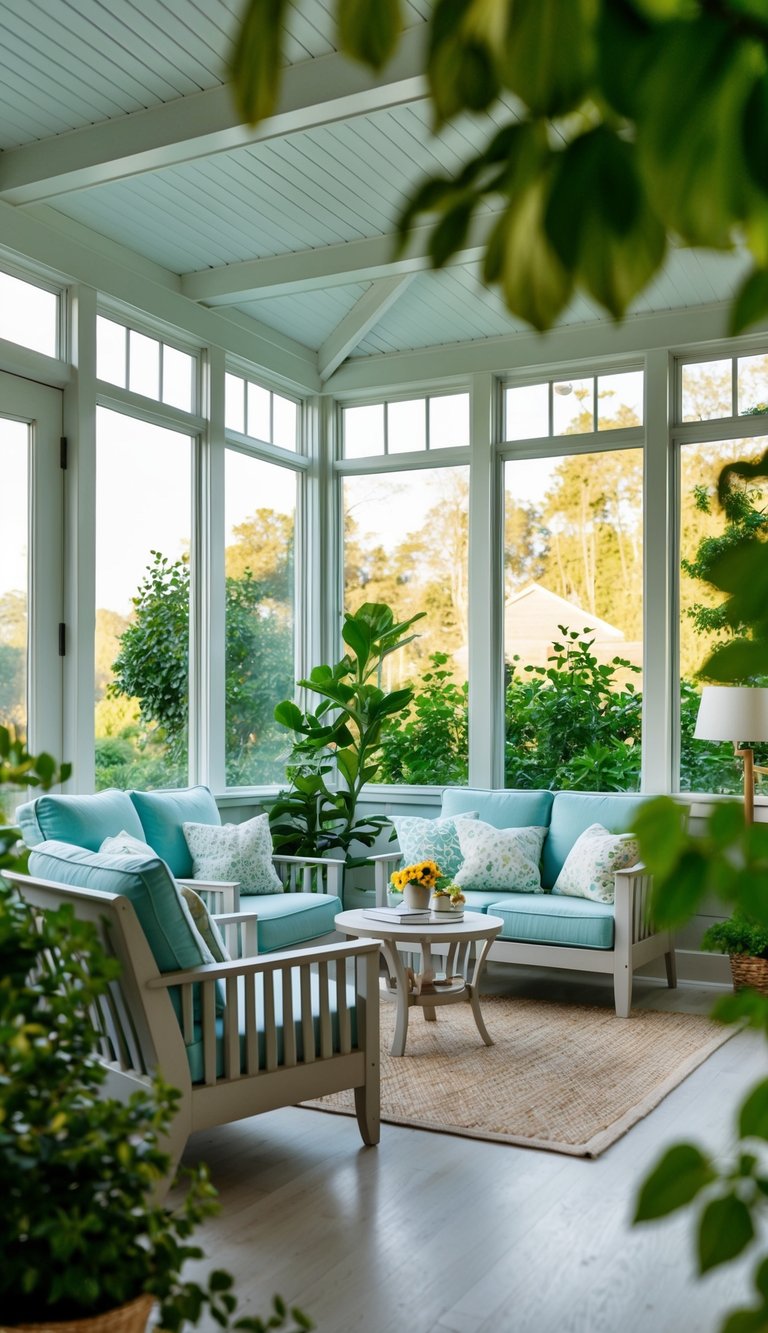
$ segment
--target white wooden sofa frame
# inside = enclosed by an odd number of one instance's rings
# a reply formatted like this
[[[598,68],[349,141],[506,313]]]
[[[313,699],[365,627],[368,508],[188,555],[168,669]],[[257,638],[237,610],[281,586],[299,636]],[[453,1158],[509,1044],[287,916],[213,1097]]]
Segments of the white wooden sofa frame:
[[[274,868],[284,887],[284,892],[320,892],[336,896],[342,901],[343,871],[345,864],[343,860],[277,855],[273,857]],[[203,897],[210,913],[229,913],[241,911],[240,881],[207,881],[191,878],[176,877],[176,883],[192,888]],[[325,941],[339,938],[337,934],[332,933],[317,938]],[[257,906],[258,895],[244,895]]]
[[[190,1133],[352,1087],[358,1125],[364,1144],[375,1145],[380,1137],[379,1038],[379,946],[377,941],[331,944],[255,956],[256,916],[248,912],[215,916],[230,951],[252,949],[250,956],[161,975],[130,900],[123,896],[7,873],[6,877],[34,909],[55,909],[69,903],[78,918],[92,922],[108,954],[118,959],[122,969],[94,1013],[101,1059],[107,1071],[103,1094],[124,1100],[134,1091],[149,1086],[156,1071],[182,1094],[166,1147],[172,1164],[165,1186],[169,1188]],[[204,1080],[193,1084],[185,1046],[193,1031],[193,985],[200,985],[198,1028],[202,1035]],[[256,977],[264,976],[264,1051],[260,1060],[256,1016]],[[280,989],[284,1016],[282,1052],[278,1048],[272,980]],[[217,1074],[216,1017],[223,1019],[224,1073]],[[354,1042],[346,988],[355,978],[356,1038]],[[319,994],[319,1030],[316,1037],[310,990],[312,971]],[[216,982],[225,987],[226,1005],[223,1015],[216,1015]],[[182,1022],[178,1019],[169,994],[170,987],[180,987]],[[303,1058],[298,1060],[293,1019],[301,1023]],[[297,1013],[290,971],[299,972],[299,1004]],[[332,1031],[331,991],[336,997],[337,1040]],[[245,1033],[245,1070],[241,1070],[240,1026]]]
[[[673,989],[677,984],[676,962],[672,932],[657,930],[650,921],[649,909],[653,880],[642,865],[615,872],[614,945],[612,949],[573,947],[495,939],[488,954],[488,960],[522,965],[568,969],[612,975],[616,1015],[627,1018],[631,1008],[634,972],[645,963],[664,954],[668,986]],[[375,866],[376,906],[386,906],[390,871],[403,859],[399,850],[370,857]]]

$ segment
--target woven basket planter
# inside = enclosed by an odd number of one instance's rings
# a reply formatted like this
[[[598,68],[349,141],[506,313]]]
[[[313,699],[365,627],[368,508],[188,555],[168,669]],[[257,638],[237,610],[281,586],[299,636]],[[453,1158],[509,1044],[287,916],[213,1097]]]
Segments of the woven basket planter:
[[[0,1333],[145,1333],[148,1320],[153,1304],[153,1296],[143,1295],[134,1300],[114,1309],[92,1317],[61,1322],[46,1322],[26,1325],[0,1326]]]
[[[768,995],[768,959],[752,957],[747,955],[729,955],[734,989],[738,990],[750,987],[763,994]]]

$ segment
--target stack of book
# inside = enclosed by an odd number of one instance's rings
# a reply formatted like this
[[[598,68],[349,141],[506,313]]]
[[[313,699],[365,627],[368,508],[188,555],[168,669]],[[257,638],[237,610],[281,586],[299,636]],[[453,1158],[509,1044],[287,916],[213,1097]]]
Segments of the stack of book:
[[[374,907],[363,909],[365,917],[385,923],[394,924],[400,923],[411,925],[455,922],[464,918],[462,909],[447,911],[433,911],[429,909],[412,909],[404,907],[391,908],[387,907],[378,908]]]

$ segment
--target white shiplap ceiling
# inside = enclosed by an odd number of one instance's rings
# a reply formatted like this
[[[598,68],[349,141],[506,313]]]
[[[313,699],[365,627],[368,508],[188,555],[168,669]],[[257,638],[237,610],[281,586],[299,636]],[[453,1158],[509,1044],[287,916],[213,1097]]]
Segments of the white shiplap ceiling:
[[[407,32],[395,62],[376,80],[338,55],[334,47],[334,0],[295,0],[288,7],[284,88],[278,113],[254,132],[239,124],[227,84],[227,64],[241,0],[76,0],[0,0],[0,203],[65,227],[67,220],[164,269],[189,299],[236,312],[315,352],[324,379],[345,359],[461,343],[525,332],[480,281],[478,258],[483,219],[460,261],[439,274],[427,270],[424,233],[416,233],[404,258],[393,261],[393,231],[409,190],[424,172],[455,171],[488,132],[487,118],[465,118],[433,138],[422,76],[424,25],[432,0],[412,0],[405,5]],[[635,305],[638,314],[706,305],[728,299],[743,265],[737,258],[677,251],[663,273]],[[575,300],[561,324],[594,323],[600,313],[584,298]],[[516,114],[511,103],[498,107],[490,119],[499,124]]]

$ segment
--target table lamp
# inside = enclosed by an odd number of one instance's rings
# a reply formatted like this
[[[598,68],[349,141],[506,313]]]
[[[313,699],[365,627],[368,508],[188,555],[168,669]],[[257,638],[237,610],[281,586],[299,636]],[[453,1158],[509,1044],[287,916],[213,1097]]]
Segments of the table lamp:
[[[754,775],[768,773],[768,768],[755,766],[753,751],[745,742],[768,742],[768,688],[733,686],[703,686],[694,738],[716,741],[732,741],[735,754],[744,760],[744,802],[746,823],[752,823],[754,815]]]

